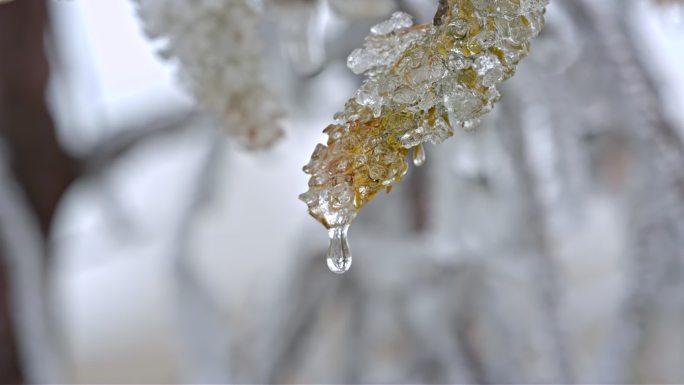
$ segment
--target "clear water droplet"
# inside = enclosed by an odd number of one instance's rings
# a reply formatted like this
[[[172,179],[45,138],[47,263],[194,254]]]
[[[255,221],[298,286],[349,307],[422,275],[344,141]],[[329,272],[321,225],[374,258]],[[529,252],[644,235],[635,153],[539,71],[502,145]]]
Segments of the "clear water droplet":
[[[413,161],[414,165],[418,167],[423,165],[425,163],[426,159],[426,155],[424,147],[422,144],[418,144],[413,150]]]
[[[333,273],[340,274],[344,273],[349,270],[352,263],[352,258],[347,237],[349,225],[345,225],[340,227],[333,227],[328,230],[330,239],[329,249],[328,250],[327,263],[329,268]]]

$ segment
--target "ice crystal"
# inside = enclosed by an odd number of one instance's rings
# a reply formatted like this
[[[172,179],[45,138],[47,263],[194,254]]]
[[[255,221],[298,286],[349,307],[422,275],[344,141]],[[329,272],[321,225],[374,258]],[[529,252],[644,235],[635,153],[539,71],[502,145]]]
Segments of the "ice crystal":
[[[278,121],[283,114],[280,104],[266,85],[261,70],[261,48],[258,24],[259,20],[253,1],[243,0],[133,0],[137,5],[139,15],[143,22],[145,32],[150,38],[159,40],[163,45],[160,53],[163,57],[177,59],[179,66],[179,75],[183,84],[195,98],[199,106],[215,115],[227,133],[249,148],[262,148],[268,146],[283,134]]]
[[[409,14],[397,12],[388,20],[373,27],[363,47],[353,51],[348,60],[348,67],[356,74],[365,74],[367,78],[353,97],[346,103],[344,111],[335,115],[335,122],[323,130],[328,136],[327,145],[318,144],[304,171],[310,175],[309,190],[299,197],[308,205],[310,214],[328,228],[341,228],[349,225],[364,205],[380,191],[398,183],[407,172],[407,153],[414,147],[414,164],[422,164],[426,156],[420,146],[426,142],[437,144],[452,136],[454,124],[468,130],[477,127],[480,116],[491,110],[500,97],[497,86],[512,76],[519,61],[528,54],[531,39],[539,33],[543,25],[546,0],[443,0],[443,14],[436,17],[435,23],[413,26]]]

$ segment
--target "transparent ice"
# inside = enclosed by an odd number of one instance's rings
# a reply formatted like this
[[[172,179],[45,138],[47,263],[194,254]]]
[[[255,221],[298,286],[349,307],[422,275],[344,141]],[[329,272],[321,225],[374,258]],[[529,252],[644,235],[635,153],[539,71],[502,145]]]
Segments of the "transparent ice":
[[[366,203],[382,190],[388,190],[402,179],[408,169],[407,157],[413,148],[413,164],[420,167],[425,161],[424,142],[438,144],[452,136],[454,125],[469,130],[478,126],[480,117],[491,110],[500,97],[497,87],[514,74],[518,62],[528,54],[531,40],[541,30],[547,0],[447,0],[448,10],[436,24],[414,25],[408,13],[396,12],[388,20],[374,26],[363,47],[354,50],[348,58],[348,67],[356,74],[364,74],[366,79],[341,112],[335,115],[335,122],[323,131],[329,136],[326,145],[318,144],[304,171],[310,175],[309,190],[299,197],[308,205],[310,214],[336,235],[340,229],[346,229]],[[332,237],[331,250],[341,250],[340,238]],[[347,263],[333,265],[342,268]]]
[[[347,237],[349,225],[331,228],[329,232],[330,241],[327,258],[327,263],[329,268],[333,273],[340,274],[344,273],[349,270],[352,263],[352,258]]]

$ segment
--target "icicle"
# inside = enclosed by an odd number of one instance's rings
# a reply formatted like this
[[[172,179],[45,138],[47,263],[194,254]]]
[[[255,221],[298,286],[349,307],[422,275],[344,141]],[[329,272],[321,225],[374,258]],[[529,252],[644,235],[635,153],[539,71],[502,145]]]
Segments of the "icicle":
[[[344,273],[349,270],[352,263],[352,258],[347,237],[349,225],[345,225],[340,227],[333,227],[328,230],[330,239],[327,260],[328,267],[333,273],[340,274]]]
[[[426,159],[426,155],[424,147],[422,144],[418,144],[420,145],[415,146],[413,150],[413,164],[418,167],[423,165],[425,163]]]

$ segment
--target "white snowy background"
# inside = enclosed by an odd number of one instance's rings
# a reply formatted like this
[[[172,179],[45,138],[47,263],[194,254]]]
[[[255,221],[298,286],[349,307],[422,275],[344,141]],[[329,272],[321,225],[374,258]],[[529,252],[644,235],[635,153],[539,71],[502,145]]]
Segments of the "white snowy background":
[[[268,56],[268,70],[288,108],[285,139],[270,150],[250,153],[226,139],[210,118],[195,111],[192,99],[178,86],[173,64],[155,55],[155,45],[144,36],[131,1],[72,0],[51,2],[57,40],[50,99],[63,143],[73,152],[88,152],[119,131],[140,130],[157,125],[178,126],[137,147],[98,176],[82,180],[70,190],[58,213],[52,242],[56,262],[52,294],[59,318],[59,331],[66,350],[67,380],[85,383],[130,383],[296,381],[301,382],[392,381],[482,381],[475,373],[485,373],[484,381],[558,381],[567,370],[579,382],[607,379],[680,382],[684,380],[684,333],[682,313],[659,317],[641,349],[653,353],[653,362],[643,359],[637,377],[614,377],[612,341],[630,283],[626,259],[630,254],[628,224],[616,195],[599,191],[578,200],[582,215],[555,226],[561,236],[551,246],[563,294],[555,300],[565,346],[558,348],[537,331],[549,325],[535,299],[542,285],[530,280],[529,265],[537,262],[521,257],[515,219],[517,194],[489,196],[465,182],[491,172],[507,182],[510,166],[490,122],[474,133],[459,133],[441,148],[428,147],[432,216],[429,234],[409,235],[403,224],[411,212],[408,187],[379,198],[362,215],[368,218],[349,234],[355,258],[352,278],[328,273],[323,257],[327,242],[327,232],[308,216],[297,195],[306,190],[306,177],[301,171],[324,128],[358,85],[358,79],[345,68],[343,58],[332,58],[315,77],[298,78],[275,48]],[[663,111],[684,126],[684,22],[677,11],[659,9],[645,1],[631,1],[633,36],[664,100]],[[330,54],[361,45],[364,34],[377,18],[353,24],[324,9]],[[469,311],[478,314],[464,332],[470,344],[447,344],[439,330],[451,330],[445,315],[457,317]],[[289,325],[300,315],[311,336],[280,366],[271,362],[295,335]],[[542,129],[525,137],[537,144],[532,155],[540,166],[562,155],[544,144],[550,134]],[[180,259],[205,302],[183,299],[183,280],[177,271]],[[422,357],[443,357],[450,366],[433,379],[422,375],[441,363],[410,361],[407,351]],[[572,57],[572,51],[584,49],[569,33],[559,60],[586,60]],[[195,211],[188,208],[203,182],[211,185]],[[322,296],[316,312],[307,312],[302,295]],[[455,272],[441,286],[430,279],[436,273],[428,268]],[[559,349],[567,351],[570,369],[552,362]],[[365,365],[337,355],[364,350]],[[355,298],[366,296],[362,321],[356,320]],[[416,0],[407,2],[428,13],[434,3]],[[535,76],[535,65],[525,62],[520,77]],[[552,174],[541,196],[555,195]],[[514,327],[496,326],[506,318],[517,320]],[[406,362],[417,362],[426,369],[404,367]],[[477,346],[479,352],[464,352],[462,346]],[[563,95],[549,83],[543,90]],[[468,293],[485,287],[478,297]],[[347,294],[335,294],[341,284]],[[526,344],[507,344],[525,338]],[[465,200],[451,207],[449,200]],[[501,255],[493,257],[494,243]],[[504,355],[508,348],[518,357]],[[585,114],[606,114],[603,109]],[[556,171],[541,169],[539,175]]]

